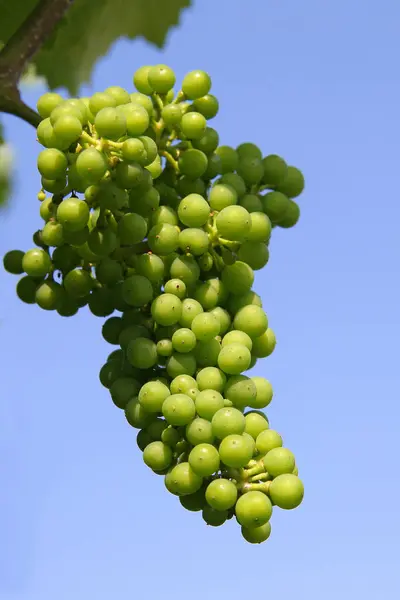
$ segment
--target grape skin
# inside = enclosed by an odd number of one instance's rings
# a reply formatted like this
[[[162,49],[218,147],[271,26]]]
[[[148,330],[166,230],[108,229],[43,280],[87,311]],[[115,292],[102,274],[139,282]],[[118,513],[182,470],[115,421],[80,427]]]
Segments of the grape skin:
[[[305,189],[303,173],[276,154],[264,156],[259,146],[247,141],[235,147],[220,145],[219,133],[206,122],[218,113],[218,100],[211,92],[211,77],[200,69],[186,73],[180,90],[175,94],[176,75],[167,64],[139,67],[133,78],[137,91],[131,93],[119,86],[112,86],[89,97],[64,100],[57,93],[45,93],[36,104],[42,120],[36,134],[43,148],[38,157],[40,215],[45,223],[32,237],[37,247],[26,252],[12,250],[3,257],[4,270],[21,277],[15,289],[20,300],[68,318],[85,306],[96,317],[107,317],[101,328],[102,340],[117,347],[100,369],[99,380],[133,428],[138,429],[137,446],[143,453],[143,462],[156,474],[164,476],[166,489],[178,496],[183,507],[202,514],[204,522],[218,528],[235,514],[244,540],[257,545],[270,537],[272,505],[288,510],[298,507],[305,494],[293,453],[284,446],[281,435],[270,427],[263,410],[273,399],[272,384],[263,377],[244,374],[261,358],[270,357],[277,343],[260,298],[253,289],[254,273],[268,264],[271,235],[277,226],[287,230],[296,225],[301,214],[297,199]]]

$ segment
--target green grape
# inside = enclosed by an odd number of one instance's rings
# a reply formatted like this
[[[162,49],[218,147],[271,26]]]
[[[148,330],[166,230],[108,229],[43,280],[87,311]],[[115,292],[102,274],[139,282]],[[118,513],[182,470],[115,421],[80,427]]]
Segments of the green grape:
[[[269,405],[272,400],[273,396],[273,390],[271,385],[269,381],[262,377],[253,377],[251,378],[255,385],[257,391],[256,396],[249,405],[253,408],[258,409],[262,409]]]
[[[163,168],[160,156],[157,156],[155,160],[150,164],[145,167],[146,171],[147,169],[151,175],[153,179],[156,179],[161,175]]]
[[[182,313],[182,302],[176,295],[165,293],[158,296],[153,302],[151,308],[151,312],[154,319],[159,325],[168,326],[173,325],[179,321]]]
[[[71,197],[64,200],[58,205],[56,214],[58,222],[61,224],[66,231],[75,232],[85,228],[89,219],[89,208],[86,202],[73,197]]]
[[[80,152],[76,161],[76,167],[78,175],[86,182],[89,184],[95,184],[99,182],[105,174],[108,168],[108,165],[106,157],[102,152],[94,148],[86,148]]]
[[[217,175],[221,174],[221,158],[215,153],[208,155],[208,161],[207,168],[203,176],[203,180],[209,182],[214,179]]]
[[[172,129],[179,124],[182,118],[182,111],[180,106],[176,104],[170,104],[162,108],[161,115],[163,120],[167,127]]]
[[[232,402],[234,406],[240,409],[251,404],[251,402],[255,400],[257,393],[257,389],[255,383],[249,377],[242,375],[229,376],[224,392],[224,396]]]
[[[57,93],[47,92],[40,97],[37,103],[37,109],[42,119],[49,117],[52,111],[63,102],[63,98]]]
[[[43,178],[54,180],[65,177],[68,163],[65,154],[59,150],[54,148],[48,148],[40,152],[37,162],[38,169]]]
[[[161,223],[151,228],[148,235],[148,243],[152,251],[157,254],[164,255],[173,252],[178,248],[179,242],[179,233],[177,227],[167,224],[168,223],[162,224]]]
[[[121,376],[121,364],[119,360],[115,359],[114,360],[110,360],[105,363],[100,370],[99,377],[101,384],[108,389],[109,389],[114,382]]]
[[[238,155],[241,160],[245,158],[254,158],[260,160],[262,159],[262,153],[258,146],[252,143],[246,142],[239,145],[236,149]]]
[[[128,135],[134,137],[143,135],[149,127],[150,119],[148,111],[142,105],[133,103],[121,106],[117,108],[117,112],[124,118],[126,125],[126,130]]]
[[[237,194],[234,188],[227,184],[218,184],[211,188],[208,196],[208,200],[210,205],[213,210],[220,211],[229,206],[237,204],[238,198]]]
[[[184,354],[174,352],[168,360],[167,363],[167,372],[170,377],[173,378],[177,377],[179,375],[186,374],[192,376],[194,375],[197,367],[196,360],[192,353],[188,353]]]
[[[172,355],[173,350],[172,341],[168,339],[162,339],[157,342],[157,352],[159,356],[164,357],[168,357]]]
[[[295,462],[295,458],[293,454],[289,449],[281,447],[275,447],[270,450],[267,453],[263,458],[263,462],[266,470],[273,478],[283,474],[291,474],[296,466]]]
[[[153,283],[157,283],[161,281],[164,275],[165,266],[161,258],[155,254],[147,253],[139,256],[136,262],[136,269],[137,273],[146,277]]]
[[[248,412],[245,416],[245,432],[249,434],[256,441],[258,434],[265,430],[269,429],[269,425],[268,421],[266,417],[263,413],[254,411]]]
[[[225,346],[221,348],[221,351],[218,357],[218,365],[221,370],[230,375],[237,375],[244,371],[246,371],[249,367],[251,359],[251,354],[247,347],[241,344],[234,343]]]
[[[87,304],[89,309],[94,316],[101,317],[106,317],[114,312],[114,307],[113,296],[112,291],[106,288],[98,288],[91,291]]]
[[[268,327],[268,320],[264,311],[261,307],[254,305],[249,305],[240,309],[236,314],[233,323],[235,329],[245,332],[251,338],[257,338],[266,332]]]
[[[207,525],[211,526],[216,527],[220,526],[224,524],[228,518],[228,511],[222,511],[216,510],[211,507],[207,505],[203,507],[202,516]]]
[[[269,217],[262,212],[256,212],[250,213],[250,230],[247,235],[246,238],[248,242],[263,242],[267,243],[270,238],[272,229],[271,224]]]
[[[219,320],[220,324],[220,330],[219,335],[224,335],[228,331],[231,326],[231,318],[229,312],[225,309],[221,307],[217,306],[210,311],[211,315],[212,314]]]
[[[259,491],[250,491],[239,497],[235,506],[235,511],[236,517],[240,525],[247,528],[252,528],[261,526],[270,520],[272,513],[272,505],[268,497],[263,493]]]
[[[98,112],[105,108],[115,107],[117,104],[116,99],[110,94],[106,92],[95,92],[89,100],[89,109],[94,116],[96,116]]]
[[[211,421],[213,434],[221,440],[230,435],[235,434],[240,435],[244,432],[246,423],[244,415],[238,410],[232,407],[225,407],[218,410],[213,416]]]
[[[142,429],[147,427],[152,421],[154,419],[154,415],[146,412],[143,408],[138,401],[137,397],[132,397],[128,402],[125,407],[125,415],[126,419],[131,426],[135,428]]]
[[[153,187],[149,189],[141,195],[140,202],[138,204],[136,197],[134,202],[130,196],[130,209],[146,218],[150,216],[158,207],[160,202],[159,192]],[[168,238],[167,231],[163,231],[160,243],[164,250],[164,245],[168,250],[168,243],[171,243],[174,239],[174,231]],[[154,243],[158,244],[158,238],[156,238]],[[154,227],[161,227],[163,224],[159,224]]]
[[[232,330],[225,334],[222,340],[222,347],[232,344],[237,343],[246,346],[251,352],[252,348],[252,341],[249,335],[242,331],[236,330]]]
[[[164,401],[170,394],[168,387],[159,381],[149,381],[140,388],[138,399],[140,403],[148,413],[157,413],[161,412]]]
[[[23,273],[24,271],[22,263],[24,255],[24,252],[20,250],[11,250],[4,255],[3,260],[3,264],[4,268],[8,273],[17,275]]]
[[[227,466],[233,468],[243,468],[251,460],[253,452],[251,447],[246,439],[242,435],[232,434],[225,437],[221,442],[219,448],[219,454],[222,462]]]
[[[283,228],[290,228],[296,225],[300,217],[300,208],[298,204],[292,200],[289,200],[289,205],[283,216],[279,221],[278,225]]]
[[[163,419],[157,418],[149,424],[146,430],[150,437],[152,441],[162,441],[161,438],[164,431],[169,427],[167,423]],[[156,383],[161,383],[160,381]]]
[[[174,73],[172,69],[165,65],[160,64],[155,66],[150,67],[147,73],[147,80],[149,85],[154,92],[161,94],[165,94],[172,89],[175,84],[176,78]]]
[[[183,374],[176,377],[171,381],[170,388],[171,394],[178,394],[182,393],[186,395],[189,390],[197,387],[196,380],[192,377],[188,375]]]
[[[236,151],[232,148],[228,146],[219,146],[216,150],[216,154],[220,157],[221,161],[221,174],[231,173],[236,170],[239,163],[239,157]]]
[[[37,128],[37,136],[40,143],[44,146],[48,148],[52,148],[63,149],[63,145],[60,140],[59,141],[54,132],[53,126],[49,118],[46,118],[40,122]]]
[[[124,114],[113,107],[102,108],[96,115],[94,123],[97,132],[99,136],[113,140],[117,140],[123,136],[127,129],[127,123]]]
[[[156,340],[158,340],[166,338],[168,339],[172,339],[172,337],[173,333],[179,329],[179,325],[175,324],[171,326],[161,326],[158,324],[156,324],[155,336]]]
[[[150,332],[144,325],[134,324],[128,326],[124,326],[123,320],[121,319],[123,327],[120,332],[118,338],[118,342],[121,348],[126,348],[132,340],[136,339],[140,337],[146,337],[150,339],[151,335]]]
[[[187,176],[192,179],[196,179],[202,176],[206,171],[208,164],[208,162],[206,154],[199,150],[195,149],[188,149],[179,156],[178,163],[179,169],[182,174]]]
[[[243,196],[246,192],[246,184],[242,177],[236,173],[224,173],[221,178],[218,182],[218,184],[225,184],[229,185],[234,188],[239,198]]]
[[[271,531],[271,524],[268,522],[260,526],[248,528],[249,527],[241,527],[241,532],[243,537],[246,541],[250,543],[257,544],[261,543],[265,541],[270,537]]]
[[[159,192],[161,205],[165,205],[171,207],[176,210],[180,201],[177,191],[174,187],[169,186],[162,181],[159,180],[155,185],[158,192]],[[165,168],[163,174],[165,174]]]
[[[205,310],[209,310],[215,308],[218,304],[222,304],[226,301],[228,294],[223,283],[218,278],[211,278],[202,283],[196,288],[195,295],[196,300],[201,303],[201,304]]]
[[[152,440],[147,431],[143,429],[141,429],[138,433],[136,439],[137,444],[140,450],[143,452],[147,446],[148,445],[150,444]]]
[[[212,119],[217,115],[219,108],[219,104],[218,100],[214,95],[210,94],[205,94],[204,96],[196,98],[193,102],[193,107],[196,111],[200,113],[208,120]]]
[[[131,399],[136,398],[137,393],[139,389],[140,385],[138,381],[132,378],[126,377],[120,377],[113,382],[110,388],[111,397],[114,403],[118,408],[125,409],[128,403]]]
[[[264,211],[270,219],[274,222],[278,222],[279,220],[284,218],[285,213],[289,207],[289,197],[278,191],[272,191],[262,196],[262,202]]]
[[[160,441],[153,441],[148,444],[144,449],[143,454],[143,459],[146,465],[152,469],[156,471],[160,471],[165,469],[171,465],[173,458],[172,450],[169,446]]]
[[[50,272],[51,268],[51,260],[47,252],[42,249],[35,248],[28,251],[23,255],[22,262],[22,267],[24,272],[28,275],[32,277],[39,278],[46,276]]]
[[[156,143],[151,137],[144,135],[139,137],[139,140],[143,143],[146,153],[147,158],[146,159],[146,165],[149,165],[157,158],[158,154],[158,147]]]
[[[181,300],[185,299],[187,289],[185,284],[182,280],[178,279],[169,279],[164,285],[164,292],[167,293],[172,294],[176,296]]]
[[[197,492],[189,495],[181,496],[179,498],[181,505],[187,510],[193,512],[197,512],[202,511],[206,503],[205,496],[205,492],[204,488],[200,488]]]
[[[206,443],[200,443],[193,448],[189,454],[188,461],[194,472],[202,477],[207,477],[218,471],[220,464],[220,459],[218,451],[213,445]]]
[[[200,391],[211,389],[222,393],[224,389],[226,382],[226,375],[219,369],[215,367],[207,367],[202,369],[197,373],[196,378],[197,385]]]
[[[302,482],[295,474],[283,474],[276,477],[270,484],[268,492],[273,503],[280,508],[288,510],[294,509],[300,505],[304,496],[304,487]]]
[[[282,182],[283,182],[286,176],[288,167],[285,161],[280,156],[276,155],[267,155],[262,161],[264,171],[263,180],[262,178],[263,183],[273,188],[277,186]]]
[[[179,234],[179,246],[183,252],[188,252],[196,256],[203,254],[208,250],[209,244],[209,238],[207,233],[203,229],[197,228],[188,228],[182,230]]]
[[[135,213],[130,212],[123,215],[118,224],[118,235],[122,245],[130,245],[138,243],[146,236],[147,230],[147,223],[143,217]]]
[[[124,188],[130,189],[140,184],[141,180],[143,176],[143,167],[136,163],[129,163],[121,162],[116,165],[115,171],[115,180],[117,185],[121,188],[126,189]]]
[[[18,282],[16,288],[16,292],[19,299],[23,302],[27,304],[34,304],[35,300],[36,290],[38,286],[38,282],[33,278],[29,276],[23,276]]]
[[[178,207],[178,215],[181,222],[188,227],[194,228],[203,226],[208,220],[210,213],[210,207],[207,201],[199,194],[192,193],[183,198]]]
[[[207,487],[205,495],[207,503],[214,509],[218,511],[225,511],[233,507],[236,503],[238,494],[236,486],[231,480],[220,478],[211,482]]]
[[[39,307],[45,310],[55,310],[58,306],[62,297],[63,289],[59,284],[53,281],[49,280],[43,282],[37,287],[35,295],[35,301]]]
[[[283,441],[279,433],[271,429],[267,429],[260,432],[256,439],[256,446],[258,451],[261,455],[265,455],[271,450],[275,448],[282,447]]]
[[[82,124],[84,120],[82,111],[81,107],[76,106],[71,104],[66,101],[64,101],[53,109],[50,115],[50,122],[53,127],[57,121],[60,117],[66,115],[70,115],[74,116],[80,120]]]
[[[196,359],[197,364],[199,367],[216,366],[218,361],[218,357],[221,349],[220,343],[216,337],[212,339],[204,342],[198,341],[194,350],[194,355]]]
[[[151,66],[143,66],[136,70],[133,77],[133,82],[137,90],[143,94],[150,95],[153,91],[148,81],[148,76]]]
[[[129,362],[135,367],[141,369],[147,369],[152,367],[157,364],[158,358],[156,347],[156,344],[151,340],[145,337],[139,337],[129,342],[126,351],[126,355]]]
[[[114,345],[118,345],[119,337],[123,326],[122,321],[120,317],[112,317],[105,321],[102,327],[102,335],[105,340],[109,343]]]
[[[208,94],[210,90],[211,86],[211,79],[209,75],[205,72],[200,70],[195,70],[186,74],[183,80],[182,85],[182,90],[186,97],[191,100],[195,100],[204,96]]]
[[[167,223],[174,226],[178,226],[178,216],[176,212],[173,208],[164,205],[160,206],[152,213],[150,218],[151,226],[157,225],[161,223]]]
[[[41,180],[42,188],[47,191],[55,194],[64,193],[67,183],[66,177],[59,179],[53,180],[42,177]]]
[[[47,198],[41,203],[39,212],[43,220],[47,222],[53,215],[56,209],[56,205],[53,203],[52,198]]]
[[[207,126],[205,117],[199,113],[195,112],[188,112],[182,116],[180,123],[180,128],[185,137],[191,140],[200,140],[204,135],[206,131]],[[204,152],[203,147],[198,149]]]
[[[181,393],[169,395],[164,401],[162,405],[162,414],[170,425],[179,426],[183,426],[189,424],[195,418],[195,405],[192,399],[188,395]]]
[[[253,346],[252,351],[253,355],[257,358],[264,358],[270,355],[274,351],[276,344],[276,340],[274,332],[269,328],[268,328],[265,333],[258,337],[253,340]]]
[[[195,348],[196,344],[196,337],[194,333],[190,329],[186,328],[181,328],[174,333],[172,337],[172,344],[174,349],[178,352],[184,353],[191,352]]]
[[[145,277],[141,275],[131,275],[122,283],[122,296],[125,302],[130,305],[136,307],[140,307],[145,305],[152,301],[153,297],[153,288],[151,282]]]
[[[152,100],[145,94],[138,92],[134,92],[130,94],[130,96],[131,102],[134,104],[138,104],[144,107],[147,111],[150,118],[153,114],[154,110]]]
[[[251,287],[254,282],[254,272],[247,264],[241,261],[236,261],[233,265],[229,265],[224,268],[221,275],[222,281],[230,293],[238,296],[242,296],[251,290]]]
[[[299,196],[303,192],[305,184],[304,177],[301,171],[295,167],[291,166],[288,166],[284,179],[280,181],[276,187],[278,191],[284,194],[288,197],[292,199]]]
[[[73,269],[80,264],[81,260],[78,254],[75,249],[68,245],[63,245],[63,246],[55,248],[52,254],[52,261],[55,269],[57,269],[65,273]]]
[[[130,94],[123,88],[119,86],[113,86],[106,88],[105,93],[113,97],[116,102],[117,105],[122,105],[130,102],[131,100]]]
[[[250,289],[249,291],[239,295],[231,295],[228,300],[228,307],[232,314],[236,314],[241,308],[250,304],[252,304],[262,307],[262,302],[260,296]]]
[[[237,172],[243,179],[248,186],[259,184],[263,176],[264,171],[261,159],[255,157],[245,156],[239,158],[239,164],[237,168]]]
[[[244,208],[250,213],[261,213],[265,217],[267,216],[263,212],[263,206],[261,201],[258,195],[254,194],[246,194],[240,198],[239,202],[240,206]],[[260,240],[256,239],[251,241],[263,241],[265,240]],[[252,224],[252,218],[251,221]]]
[[[123,276],[122,265],[117,261],[106,257],[101,260],[101,262],[96,265],[95,271],[96,273],[96,278],[100,283],[108,285],[113,285],[117,283],[122,280]]]
[[[121,152],[124,160],[131,162],[136,162],[143,166],[147,164],[147,154],[143,143],[137,138],[129,138],[124,141],[121,148]]]
[[[216,221],[216,225],[220,235],[228,240],[237,241],[241,241],[246,238],[251,226],[250,221],[250,214],[241,206],[234,205],[232,206],[228,206],[222,209],[217,216]]]
[[[55,123],[53,129],[54,134],[57,139],[58,143],[61,144],[63,148],[68,148],[72,144],[78,141],[83,132],[82,124],[81,120],[77,117],[73,115],[65,114],[59,117]]]
[[[201,196],[205,196],[206,185],[203,179],[197,178],[194,179],[184,175],[178,178],[176,186],[176,190],[179,195],[183,198],[191,194],[197,194]]]
[[[224,407],[224,400],[221,394],[217,390],[211,389],[204,389],[197,394],[195,401],[196,411],[199,416],[210,421],[216,412]]]
[[[217,335],[218,335],[220,329],[220,325],[219,320],[215,316],[210,313],[206,313],[202,312],[194,317],[191,324],[191,328],[195,335],[197,340],[204,342],[209,341]]]
[[[195,258],[191,256],[177,256],[173,261],[170,268],[170,274],[172,278],[180,279],[188,286],[194,284],[198,279],[200,275],[200,269],[197,262]]]
[[[179,496],[192,494],[198,491],[202,486],[203,482],[203,478],[196,474],[194,472],[188,462],[182,462],[171,469],[165,478],[165,484],[168,490],[172,493]]]
[[[185,432],[187,441],[192,445],[195,446],[199,444],[213,444],[215,437],[212,430],[212,426],[210,422],[204,419],[196,417],[191,423],[187,425]]]

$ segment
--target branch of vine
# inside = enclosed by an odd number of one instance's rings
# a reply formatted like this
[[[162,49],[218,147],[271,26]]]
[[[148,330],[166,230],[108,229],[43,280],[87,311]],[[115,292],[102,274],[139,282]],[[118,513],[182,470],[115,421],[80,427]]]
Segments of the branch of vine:
[[[22,99],[19,88],[19,81],[24,70],[54,31],[56,27],[75,0],[39,0],[36,6],[10,38],[0,52],[0,112],[15,115],[36,128],[41,119],[38,113],[27,105]]]

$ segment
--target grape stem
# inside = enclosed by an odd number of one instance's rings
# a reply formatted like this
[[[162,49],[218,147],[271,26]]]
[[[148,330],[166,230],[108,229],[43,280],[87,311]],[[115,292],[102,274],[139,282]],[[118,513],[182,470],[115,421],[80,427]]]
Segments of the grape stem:
[[[161,152],[161,155],[165,157],[167,160],[172,166],[177,173],[179,173],[179,169],[178,162],[174,159],[170,153],[164,150],[164,151]]]
[[[72,4],[74,0],[40,0],[20,26],[9,39],[0,52],[0,112],[15,115],[37,128],[41,120],[40,115],[26,104],[21,98],[18,83],[24,70],[54,31],[57,25]]]

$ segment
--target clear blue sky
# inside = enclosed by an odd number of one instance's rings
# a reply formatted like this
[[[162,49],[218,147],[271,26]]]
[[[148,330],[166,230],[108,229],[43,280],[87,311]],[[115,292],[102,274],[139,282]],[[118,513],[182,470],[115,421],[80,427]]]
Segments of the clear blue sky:
[[[400,290],[399,277],[400,4],[395,0],[299,0],[273,1],[196,0],[193,9],[183,14],[181,27],[172,31],[163,53],[140,42],[120,42],[97,65],[88,93],[116,83],[130,89],[133,71],[143,64],[166,62],[176,70],[179,80],[188,69],[203,68],[210,73],[222,108],[214,122],[225,145],[254,140],[266,153],[277,153],[304,170],[308,186],[301,200],[302,218],[295,230],[279,231],[272,238],[270,263],[258,277],[255,286],[262,296],[279,343],[273,356],[258,364],[254,373],[271,379],[276,395],[268,412],[272,425],[283,434],[286,445],[295,452],[307,492],[303,506],[294,512],[275,511],[271,540],[262,546],[246,545],[234,521],[217,530],[204,525],[199,515],[186,512],[142,463],[133,431],[98,382],[98,371],[111,349],[100,336],[101,321],[83,311],[71,320],[19,303],[14,294],[15,278],[0,272],[1,399],[0,404],[0,600],[143,599],[238,600],[252,593],[279,599],[336,600],[395,598],[400,596],[398,573],[400,524],[399,429],[400,414],[399,323]],[[1,218],[0,253],[15,247],[30,249],[32,232],[40,226],[35,131],[12,117],[6,119],[7,133],[17,151],[17,171],[12,210]],[[34,104],[42,89],[27,92],[26,100]]]

